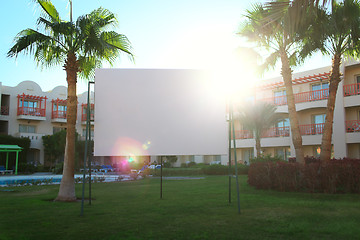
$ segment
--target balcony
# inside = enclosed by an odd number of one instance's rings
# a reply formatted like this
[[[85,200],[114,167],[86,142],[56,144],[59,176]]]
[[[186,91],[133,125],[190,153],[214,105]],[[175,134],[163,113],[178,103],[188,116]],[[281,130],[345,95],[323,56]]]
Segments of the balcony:
[[[323,100],[327,99],[329,94],[329,89],[320,89],[322,90],[317,90],[313,91],[305,92],[294,94],[294,99],[295,103],[300,103],[316,101]],[[272,103],[275,105],[279,106],[286,105],[287,103],[287,99],[285,95],[281,96],[274,97],[270,98],[262,99],[260,100]]]
[[[43,97],[30,95],[25,95],[24,93],[20,95],[17,96],[18,100],[17,107],[17,117],[18,119],[31,120],[46,120],[46,101],[47,97]]]
[[[347,96],[360,95],[360,83],[358,83],[356,84],[344,85],[343,87],[344,93],[345,98]]]
[[[303,135],[315,135],[322,134],[323,132],[324,127],[324,123],[320,123],[318,124],[313,124],[299,125],[300,130],[300,134]]]
[[[82,104],[82,113],[81,118],[82,124],[86,124],[87,118],[87,104]],[[90,120],[91,124],[95,124],[93,123],[94,119],[94,104],[91,104],[90,110],[91,108],[90,115]]]
[[[17,113],[18,117],[18,119],[35,120],[46,120],[45,113],[45,109],[35,108],[31,107],[27,107],[21,106],[23,107],[18,107]]]
[[[248,130],[236,130],[235,133],[235,139],[251,139],[253,138],[253,134],[252,131]]]
[[[57,100],[52,100],[52,122],[66,123],[67,115],[67,105],[66,107],[67,102],[66,100],[60,99],[55,99]]]
[[[360,132],[360,120],[351,120],[349,121],[345,121],[345,128],[347,133],[356,132]]]
[[[284,126],[286,127],[274,127],[267,130],[262,136],[262,138],[266,138],[281,137],[289,137],[290,135],[290,127],[288,126]]]
[[[263,133],[262,138],[266,138],[285,137],[289,137],[290,135],[290,127],[288,126],[284,126],[286,127],[276,127],[270,128]],[[235,131],[235,139],[250,139],[254,138],[253,135],[252,131],[248,130],[239,130]]]

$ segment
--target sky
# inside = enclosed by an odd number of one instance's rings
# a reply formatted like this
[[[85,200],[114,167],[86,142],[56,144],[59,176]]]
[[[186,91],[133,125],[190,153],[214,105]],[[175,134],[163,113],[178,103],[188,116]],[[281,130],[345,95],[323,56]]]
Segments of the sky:
[[[119,22],[119,26],[114,30],[127,36],[132,45],[135,58],[135,62],[129,61],[128,56],[122,55],[113,65],[117,68],[173,68],[178,69],[187,68],[194,69],[215,68],[228,65],[235,48],[248,46],[247,42],[236,34],[242,21],[246,10],[258,1],[230,0],[121,0],[73,0],[73,19],[90,12],[100,6],[114,12]],[[27,28],[36,28],[36,21],[40,14],[40,10],[33,0],[12,0],[2,4],[0,11],[0,25],[1,29],[0,40],[0,68],[1,72],[0,83],[7,86],[15,86],[26,79],[37,82],[44,91],[49,91],[60,85],[66,86],[66,75],[61,65],[46,69],[41,69],[34,61],[32,56],[26,55],[21,55],[16,59],[7,57],[7,53],[12,46],[14,38],[18,32]],[[306,62],[303,66],[297,67],[294,72],[303,71],[330,65],[330,59],[317,54]],[[62,19],[69,20],[69,5],[68,0],[52,0],[53,3],[59,12]],[[77,92],[81,93],[87,90],[86,81],[79,79]],[[264,78],[280,76],[280,67],[264,75]],[[245,83],[247,79],[242,79]]]

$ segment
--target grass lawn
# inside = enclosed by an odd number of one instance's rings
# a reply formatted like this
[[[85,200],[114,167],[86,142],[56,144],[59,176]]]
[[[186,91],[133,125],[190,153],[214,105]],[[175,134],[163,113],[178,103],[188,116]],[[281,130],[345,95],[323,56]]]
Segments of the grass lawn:
[[[240,176],[240,195],[242,211],[238,216],[235,189],[235,178],[232,182],[233,186],[232,204],[228,204],[228,176],[213,176],[195,180],[163,180],[163,199],[159,200],[159,179],[146,179],[134,182],[102,183],[93,184],[93,203],[90,207],[86,202],[83,217],[80,216],[80,202],[74,203],[63,203],[50,201],[57,195],[59,185],[16,187],[12,193],[0,188],[0,240],[15,239],[157,239],[360,239],[360,195],[345,194],[341,195],[290,193],[256,190],[246,184],[247,176]],[[78,196],[82,195],[80,183],[77,187]]]

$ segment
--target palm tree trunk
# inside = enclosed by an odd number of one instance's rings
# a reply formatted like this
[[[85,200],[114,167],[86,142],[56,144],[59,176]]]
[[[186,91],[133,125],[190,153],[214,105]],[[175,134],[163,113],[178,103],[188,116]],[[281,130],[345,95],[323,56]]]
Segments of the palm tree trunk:
[[[260,139],[261,141],[260,137],[256,137],[255,139],[255,143],[256,147],[257,158],[261,157],[261,146]]]
[[[327,103],[326,116],[325,121],[322,138],[321,150],[320,157],[320,161],[330,160],[331,156],[331,146],[333,127],[334,112],[336,96],[337,92],[338,86],[341,80],[340,77],[341,76],[340,72],[341,54],[335,54],[332,60],[332,69],[329,78],[330,83],[329,88],[329,95]]]
[[[292,71],[290,67],[289,60],[288,56],[285,49],[281,49],[280,54],[282,65],[281,75],[282,75],[286,90],[287,103],[288,107],[289,116],[292,138],[292,140],[294,145],[296,157],[296,161],[301,163],[305,163],[302,142],[302,137],[300,133],[299,124],[295,104],[292,85]]]
[[[78,67],[75,53],[69,53],[66,62],[64,66],[67,76],[68,89],[67,108],[67,132],[66,137],[65,156],[64,161],[63,174],[58,195],[55,201],[76,201],[75,188],[74,176],[75,156],[75,137],[76,131],[75,127],[77,114],[77,104],[76,87]]]

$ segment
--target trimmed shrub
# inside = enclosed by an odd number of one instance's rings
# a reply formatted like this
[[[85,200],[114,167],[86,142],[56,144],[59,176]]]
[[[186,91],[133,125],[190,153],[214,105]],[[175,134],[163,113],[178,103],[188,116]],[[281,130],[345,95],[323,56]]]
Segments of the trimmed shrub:
[[[281,191],[303,191],[310,192],[333,193],[360,193],[360,159],[334,159],[322,162],[314,158],[307,158],[305,166],[299,163],[275,162],[261,162],[253,163],[250,167],[248,177],[248,183],[253,186],[259,189],[271,189]]]
[[[276,155],[273,157],[270,155],[261,155],[263,156],[251,158],[250,161],[251,165],[252,163],[261,162],[287,162],[285,161],[280,157]]]
[[[210,165],[202,168],[204,174],[209,175],[227,175],[229,170],[228,166],[221,165],[217,164],[213,164],[215,165]]]

